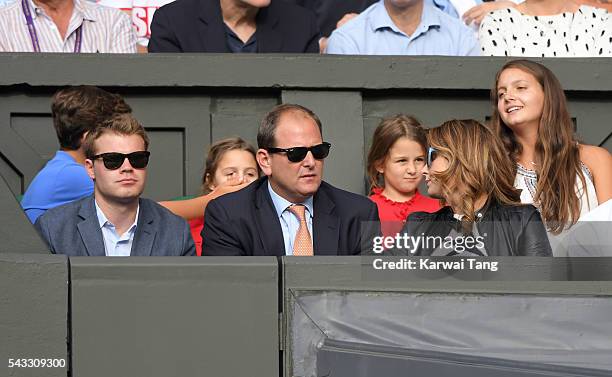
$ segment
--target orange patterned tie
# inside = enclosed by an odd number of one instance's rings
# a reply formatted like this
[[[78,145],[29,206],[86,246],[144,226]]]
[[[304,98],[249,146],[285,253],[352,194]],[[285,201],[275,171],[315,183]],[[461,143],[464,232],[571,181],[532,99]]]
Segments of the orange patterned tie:
[[[313,248],[310,234],[309,233],[305,217],[305,205],[298,205],[289,206],[289,211],[296,215],[299,220],[299,227],[294,241],[293,250],[293,256],[313,256]]]

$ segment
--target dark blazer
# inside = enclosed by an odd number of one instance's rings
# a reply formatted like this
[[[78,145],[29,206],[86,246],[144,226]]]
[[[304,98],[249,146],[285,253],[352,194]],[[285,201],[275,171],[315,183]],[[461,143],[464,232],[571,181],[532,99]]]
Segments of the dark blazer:
[[[49,210],[36,221],[35,226],[38,231],[49,247],[52,253],[74,256],[105,256],[105,251],[103,237],[98,220],[93,195]],[[195,255],[195,247],[187,222],[158,204],[148,199],[140,198],[139,205],[139,215],[131,252],[131,256],[172,256]]]
[[[178,0],[160,7],[155,13],[151,25],[151,36],[148,46],[148,52],[199,52],[222,53],[230,52],[226,42],[226,33],[220,6],[220,0]],[[258,11],[256,22],[257,26],[255,34],[259,52],[266,53],[319,53],[318,41],[319,37],[319,31],[314,14],[310,11],[296,5],[287,3],[281,0],[273,0],[269,6]]]
[[[281,225],[268,190],[268,178],[264,177],[239,191],[222,196],[209,202],[205,212],[204,227],[202,231],[202,255],[259,255],[281,256],[286,255]],[[355,255],[372,248],[372,238],[380,233],[377,206],[366,197],[338,189],[323,181],[313,200],[313,243],[315,255]]]
[[[486,203],[484,208],[479,212],[484,215],[475,223],[479,233],[483,238],[485,249],[489,256],[553,256],[545,227],[537,210],[533,205],[520,205],[514,206],[504,205],[493,200]],[[433,213],[417,212],[410,214],[404,227],[400,233],[410,236],[425,236],[445,238],[454,229],[461,233],[461,223],[453,217],[452,207],[446,206]],[[428,245],[420,243],[418,249],[414,251],[413,255],[428,256],[432,254],[439,245],[432,242]],[[389,254],[400,255],[411,255],[403,250],[390,250]]]

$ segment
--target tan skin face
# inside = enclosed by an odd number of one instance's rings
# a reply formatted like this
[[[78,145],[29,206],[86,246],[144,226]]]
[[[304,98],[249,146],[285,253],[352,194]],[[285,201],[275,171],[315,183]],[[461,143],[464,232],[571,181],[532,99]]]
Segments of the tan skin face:
[[[386,197],[392,200],[400,202],[406,201],[413,197],[419,185],[423,178],[422,171],[425,165],[425,152],[420,144],[406,137],[402,137],[395,142],[391,147],[383,163],[378,165],[376,170],[384,176],[385,187],[382,193]]]
[[[254,156],[250,152],[243,150],[236,149],[234,150],[230,150],[224,153],[215,170],[209,189],[213,190],[218,186],[233,181],[237,181],[246,183],[250,183],[258,178],[258,172],[257,163]]]
[[[144,189],[147,173],[146,168],[142,169],[137,169],[132,167],[127,158],[123,161],[122,166],[115,170],[110,170],[105,167],[102,158],[94,160],[86,159],[85,163],[88,174],[95,182],[95,192],[96,200],[108,203],[128,203],[137,201]],[[102,134],[94,143],[95,155],[111,152],[115,152],[127,154],[133,152],[146,150],[143,139],[137,135],[121,135],[110,132]]]
[[[257,160],[264,174],[268,176],[273,190],[282,197],[293,203],[300,203],[316,193],[321,183],[323,171],[324,161],[315,159],[310,151],[306,155],[305,159],[300,162],[290,162],[285,153],[270,153],[262,148],[257,151]],[[322,137],[316,122],[299,111],[290,111],[282,114],[277,124],[275,135],[275,147],[281,148],[304,147],[309,147],[323,143]]]
[[[544,93],[541,86],[534,76],[522,70],[515,68],[508,68],[502,72],[499,78],[497,88],[497,96],[498,100],[497,107],[500,115],[504,123],[516,133],[521,134],[537,132],[544,105]]]

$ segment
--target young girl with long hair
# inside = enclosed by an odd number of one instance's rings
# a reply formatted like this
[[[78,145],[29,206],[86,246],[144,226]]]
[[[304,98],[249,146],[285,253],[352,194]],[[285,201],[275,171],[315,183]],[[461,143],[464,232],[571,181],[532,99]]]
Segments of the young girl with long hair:
[[[392,236],[400,230],[409,214],[415,211],[434,212],[440,207],[438,201],[430,198],[419,193],[418,187],[422,180],[422,170],[425,165],[427,142],[426,131],[415,118],[405,115],[397,115],[383,120],[374,132],[373,139],[368,155],[367,168],[367,173],[372,193],[370,199],[376,203],[378,208],[382,231],[385,236]]]
[[[498,73],[491,94],[493,109],[491,127],[501,139],[507,152],[516,164],[513,169],[515,187],[522,189],[521,198],[522,203],[533,203],[537,206],[550,233],[557,235],[578,221],[581,216],[612,197],[612,155],[603,148],[580,143],[574,131],[574,125],[569,114],[565,95],[560,83],[551,71],[541,64],[526,60],[515,60],[506,63]]]

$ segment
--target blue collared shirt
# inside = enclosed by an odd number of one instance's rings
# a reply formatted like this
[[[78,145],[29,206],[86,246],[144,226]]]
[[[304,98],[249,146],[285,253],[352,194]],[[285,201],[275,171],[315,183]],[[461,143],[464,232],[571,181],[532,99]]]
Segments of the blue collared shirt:
[[[475,56],[480,55],[480,46],[473,31],[463,24],[462,21],[447,14],[437,8],[428,1],[424,1],[420,24],[412,35],[408,35],[401,31],[392,21],[384,5],[384,0],[381,0],[368,8],[358,16],[333,32],[329,39],[326,53],[331,54],[374,55],[437,55],[460,56]]]
[[[114,225],[109,221],[96,202],[95,205],[98,221],[102,232],[106,256],[130,256],[135,232],[137,225],[139,213],[139,206],[137,209],[135,220],[128,230],[119,236]]]
[[[305,215],[308,228],[311,238],[311,242],[313,239],[312,227],[313,209],[313,200],[312,196],[302,203],[292,203],[283,198],[273,190],[269,182],[268,183],[268,189],[274,206],[281,225],[285,248],[286,255],[293,255],[293,245],[299,226],[299,220],[295,214],[288,210],[289,207],[295,204],[303,204],[306,208]]]

